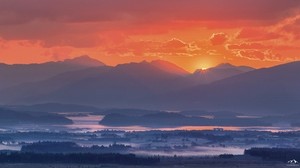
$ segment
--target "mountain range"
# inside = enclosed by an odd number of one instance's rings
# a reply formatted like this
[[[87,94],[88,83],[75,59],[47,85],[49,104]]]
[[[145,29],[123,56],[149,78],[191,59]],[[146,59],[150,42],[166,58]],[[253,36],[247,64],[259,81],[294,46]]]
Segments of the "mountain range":
[[[169,95],[160,100],[165,100],[169,101],[169,104],[174,104],[178,105],[177,108],[202,108],[208,110],[222,110],[237,111],[245,113],[260,114],[276,114],[299,113],[300,105],[298,102],[300,101],[300,75],[297,73],[300,72],[300,62],[294,62],[277,66],[274,67],[259,69],[233,76],[222,80],[216,81],[208,85],[198,85]]]
[[[240,74],[254,70],[255,69],[247,66],[235,66],[228,63],[224,63],[212,68],[204,69],[199,69],[194,72],[191,76],[191,79],[194,80],[195,83],[202,84],[206,84],[219,80],[223,79]]]
[[[78,58],[57,62],[53,62],[41,64],[13,65],[0,64],[0,104],[11,105],[17,105],[22,104],[27,105],[49,103],[59,103],[83,105],[90,105],[100,108],[133,108],[156,109],[187,110],[192,110],[196,109],[218,111],[233,111],[250,114],[263,113],[274,113],[278,114],[287,113],[296,113],[300,107],[299,103],[300,97],[300,77],[297,72],[300,72],[300,62],[289,63],[269,68],[259,69],[243,66],[236,66],[228,64],[221,64],[215,67],[204,70],[198,70],[193,73],[188,72],[174,64],[169,62],[160,60],[149,62],[132,63],[122,64],[115,66],[108,66],[87,56],[78,57]]]
[[[68,59],[63,61],[55,62],[50,62],[39,64],[19,64],[11,65],[0,63],[0,90],[17,85],[22,84],[29,82],[36,82],[42,80],[44,80],[57,75],[65,72],[83,69],[91,67],[96,67],[106,65],[101,62],[91,58],[87,56],[81,56],[74,59]]]

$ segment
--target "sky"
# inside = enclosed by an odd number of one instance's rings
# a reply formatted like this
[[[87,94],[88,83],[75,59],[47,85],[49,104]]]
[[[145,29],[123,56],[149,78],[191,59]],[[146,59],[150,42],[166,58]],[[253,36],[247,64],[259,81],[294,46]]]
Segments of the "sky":
[[[84,55],[88,55],[110,65],[115,65],[130,62],[150,61],[159,59],[169,61],[178,65],[191,72],[196,69],[207,68],[223,63],[230,63],[236,65],[245,65],[257,68],[268,67],[293,61],[300,60],[300,0],[295,0],[0,0],[0,62],[10,64],[17,64],[40,63],[50,61],[58,61]]]

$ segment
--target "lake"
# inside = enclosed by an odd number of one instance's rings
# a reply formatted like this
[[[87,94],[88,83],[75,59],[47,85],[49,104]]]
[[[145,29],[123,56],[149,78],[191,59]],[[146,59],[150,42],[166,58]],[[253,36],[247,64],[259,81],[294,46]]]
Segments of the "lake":
[[[226,126],[188,126],[176,127],[166,128],[168,127],[160,128],[153,128],[138,126],[117,127],[113,127],[101,125],[100,126],[99,121],[105,116],[99,115],[88,115],[86,116],[74,116],[66,117],[73,121],[73,123],[74,124],[65,126],[66,129],[86,131],[96,131],[106,129],[120,130],[127,131],[137,131],[158,130],[164,130],[168,131],[175,130],[213,130],[216,128],[222,128],[223,130],[230,131],[238,131],[242,130],[257,131],[267,131],[276,132],[295,131],[299,131],[300,129],[299,127],[288,127],[290,126],[282,127],[276,126],[268,127],[254,126],[248,127]]]

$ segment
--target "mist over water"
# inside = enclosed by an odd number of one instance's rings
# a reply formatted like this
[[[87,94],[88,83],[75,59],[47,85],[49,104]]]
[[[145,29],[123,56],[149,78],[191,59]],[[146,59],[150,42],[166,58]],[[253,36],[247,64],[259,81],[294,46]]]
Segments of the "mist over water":
[[[254,147],[273,147],[271,143],[262,141],[260,142],[252,142],[248,144],[251,140],[246,140],[253,137],[247,137],[247,131],[257,137],[262,136],[267,137],[271,134],[268,132],[277,132],[296,131],[300,130],[298,127],[243,127],[221,126],[190,126],[163,128],[156,127],[154,128],[138,126],[118,127],[112,127],[99,124],[104,116],[91,114],[85,115],[71,112],[63,115],[72,120],[74,124],[66,125],[55,125],[51,126],[31,125],[21,125],[13,127],[1,129],[1,132],[11,134],[9,133],[15,134],[17,139],[15,144],[4,141],[0,145],[0,150],[12,150],[17,151],[21,150],[22,145],[34,143],[42,141],[63,142],[68,141],[73,142],[82,147],[103,146],[108,147],[113,144],[117,144],[128,145],[132,147],[128,152],[140,155],[147,156],[159,155],[160,156],[214,156],[224,154],[242,155],[245,149],[248,149]],[[205,131],[200,133],[205,137],[196,137],[192,134],[182,135],[173,134],[175,139],[169,131],[177,131],[180,130],[188,131],[192,130]],[[237,131],[246,131],[240,133],[246,135],[241,135],[242,143],[237,140],[234,143],[229,140],[222,141],[217,137],[226,138],[226,136],[235,138],[238,135]],[[151,133],[151,131],[157,132],[157,135]],[[39,136],[35,137],[36,132]],[[212,139],[208,138],[212,135]],[[102,135],[107,134],[107,137]],[[166,131],[165,133],[159,131]]]
[[[13,150],[13,151],[17,150],[17,151],[21,149],[21,146],[17,145],[15,146],[1,145],[0,143],[0,150]]]
[[[145,155],[151,155],[170,156],[179,155],[182,156],[215,156],[228,153],[236,155],[241,155],[243,154],[245,149],[244,148],[234,147],[226,147],[228,148],[220,147],[195,147],[195,148],[191,150],[181,151],[150,151],[152,152],[146,151],[139,151],[135,152],[136,154]]]
[[[101,115],[89,115],[85,116],[74,116],[66,117],[73,121],[73,124],[65,126],[65,129],[71,130],[84,131],[96,131],[106,129],[118,130],[127,131],[139,131],[160,130],[166,131],[179,130],[213,130],[217,128],[221,128],[226,131],[240,131],[244,130],[253,131],[265,131],[276,132],[295,131],[299,131],[300,127],[282,126],[273,126],[269,127],[257,126],[246,127],[228,126],[192,126],[170,127],[160,127],[154,128],[139,126],[114,127],[107,126],[99,124],[99,121],[105,116]]]
[[[126,131],[142,131],[149,130],[148,128],[140,126],[119,127],[110,127],[99,124],[99,120],[100,122],[102,120],[104,116],[102,115],[89,115],[85,116],[74,116],[66,117],[73,121],[73,124],[71,125],[66,125],[65,127],[66,129],[86,131],[97,131],[105,129],[110,129]]]

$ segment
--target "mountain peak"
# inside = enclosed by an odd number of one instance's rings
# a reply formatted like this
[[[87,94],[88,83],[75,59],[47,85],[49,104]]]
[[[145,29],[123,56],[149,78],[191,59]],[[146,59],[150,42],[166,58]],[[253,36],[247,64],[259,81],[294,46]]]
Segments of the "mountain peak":
[[[219,69],[228,69],[235,68],[239,69],[243,71],[249,71],[254,70],[254,68],[247,66],[236,66],[229,63],[222,63],[220,64],[215,67],[213,67],[214,69],[218,68]]]
[[[100,61],[96,60],[98,59],[91,58],[91,57],[87,55],[83,55],[83,56],[76,57],[72,59],[67,59],[62,62],[70,64],[75,64],[85,66],[104,66],[105,64]]]
[[[183,76],[190,74],[190,73],[185,70],[177,65],[167,61],[161,60],[153,60],[155,61],[147,62],[149,61],[134,62],[122,64],[117,65],[116,67],[119,68],[135,68],[140,67],[146,68],[146,67],[158,70],[162,72],[166,72],[166,73],[178,75]]]
[[[250,67],[244,66],[236,66],[229,63],[223,63],[205,70],[202,69],[199,69],[194,72],[192,76],[193,77],[195,78],[196,83],[201,84],[205,84],[209,83],[223,79],[227,78],[254,70],[255,69]]]
[[[167,61],[161,60],[155,60],[151,62],[150,63],[150,64],[166,72],[173,73],[184,76],[184,75],[188,75],[190,73],[188,72],[182,68],[173,63]]]
[[[236,66],[229,63],[220,63],[222,64],[218,64],[217,66],[209,68],[206,70],[205,71],[223,70],[235,70],[243,72],[246,72],[254,70],[254,68],[247,66]],[[204,71],[201,69],[197,69],[194,73],[194,74],[201,73]]]
[[[216,66],[212,68],[216,68],[225,69],[228,68],[233,68],[237,67],[229,63],[222,63],[220,64],[219,64]]]

